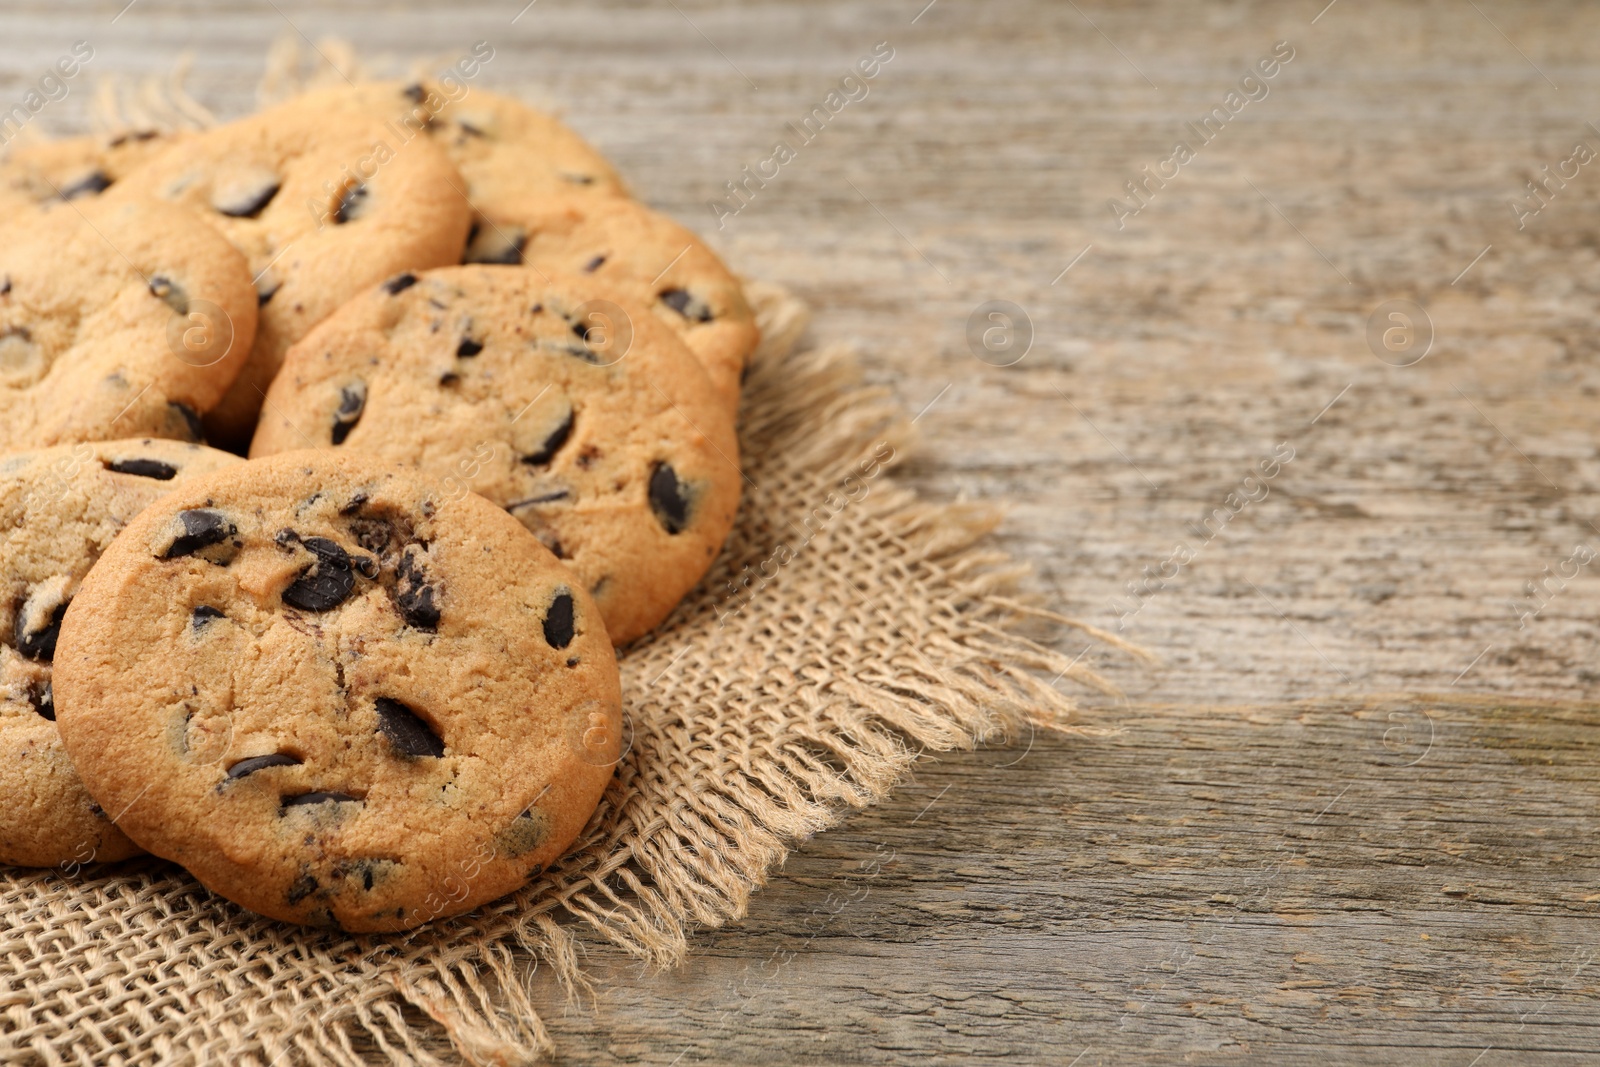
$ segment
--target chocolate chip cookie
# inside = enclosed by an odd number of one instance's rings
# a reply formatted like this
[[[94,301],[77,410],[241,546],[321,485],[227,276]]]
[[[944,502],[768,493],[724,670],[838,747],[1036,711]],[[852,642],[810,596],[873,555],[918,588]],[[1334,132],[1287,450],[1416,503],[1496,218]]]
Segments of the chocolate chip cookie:
[[[242,367],[256,329],[257,309],[249,269],[238,251],[191,213],[163,203],[101,197],[15,216],[0,229],[0,451],[15,451],[74,441],[115,439],[143,435],[198,441],[201,416],[218,403]]]
[[[0,862],[19,865],[75,867],[125,858],[139,851],[90,798],[68,758],[56,728],[51,669],[62,618],[86,574],[124,526],[154,500],[191,479],[240,462],[237,457],[197,445],[148,439],[75,444],[0,457],[0,664]]]
[[[184,484],[132,521],[89,574],[61,624],[55,660],[55,704],[62,737],[89,791],[139,846],[182,864],[212,890],[272,918],[360,931],[397,930],[472,909],[521,885],[564,852],[594,810],[620,752],[620,689],[615,659],[595,604],[567,570],[504,511],[471,494],[455,496],[372,457],[308,450],[236,466]]]
[[[737,509],[741,477],[732,414],[699,364],[657,314],[594,278],[489,266],[463,266],[398,276],[347,305],[292,349],[272,389],[250,453],[256,457],[307,446],[374,453],[443,480],[454,492],[481,494],[515,516],[569,566],[579,585],[594,594],[615,643],[631,641],[659,623],[704,574],[723,544]]]
[[[130,193],[174,201],[198,211],[246,255],[258,289],[260,329],[248,362],[228,395],[206,421],[212,442],[241,449],[247,443],[264,393],[289,346],[350,297],[402,269],[416,269],[456,262],[471,220],[462,180],[441,148],[432,141],[351,113],[329,113],[293,100],[287,104],[195,136],[122,178],[107,196]]]
[[[753,313],[745,299],[740,281],[690,230],[634,201],[570,195],[500,199],[496,208],[496,232],[510,237],[521,251],[521,261],[536,271],[594,275],[651,309],[674,330],[696,356],[731,409],[737,407],[744,367],[761,338]]]
[[[184,132],[162,133],[152,130],[137,130],[109,137],[89,136],[32,144],[13,150],[0,165],[0,203],[9,211],[28,205],[96,196],[110,188],[117,180],[188,136]]]

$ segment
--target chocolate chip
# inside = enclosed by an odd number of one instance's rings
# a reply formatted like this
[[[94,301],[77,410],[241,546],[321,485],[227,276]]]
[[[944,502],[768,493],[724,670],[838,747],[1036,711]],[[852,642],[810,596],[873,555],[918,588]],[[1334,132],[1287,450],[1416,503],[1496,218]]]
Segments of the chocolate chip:
[[[397,565],[396,602],[403,618],[407,624],[415,628],[431,632],[436,630],[441,616],[438,593],[418,563],[414,549],[409,546]]]
[[[363,413],[367,395],[367,385],[360,381],[341,387],[339,407],[335,411],[331,436],[333,445],[341,445],[359,421]]]
[[[368,187],[363,183],[358,183],[347,188],[341,196],[334,213],[335,224],[344,224],[359,217],[365,209],[369,195]]]
[[[463,131],[468,135],[483,138],[487,136],[485,131],[469,122],[464,120],[458,120],[458,124]]]
[[[461,378],[459,374],[452,372],[447,372],[439,378],[439,386],[449,388],[460,384]]]
[[[397,755],[409,758],[431,757],[440,758],[444,753],[444,743],[430,726],[412,709],[399,701],[380,696],[375,702],[379,729]]]
[[[557,490],[505,505],[505,510],[510,512],[525,506],[550,503],[570,498],[572,494],[570,490]]]
[[[265,306],[276,294],[282,286],[281,282],[275,280],[271,280],[263,285],[258,291],[258,306]]]
[[[113,472],[150,478],[162,481],[174,479],[178,469],[161,461],[147,459],[128,459],[113,461],[105,466]]]
[[[340,515],[352,515],[359,511],[369,500],[369,496],[364,492],[358,492],[353,494],[348,504],[341,508]]]
[[[287,895],[287,901],[290,905],[294,905],[317,891],[319,887],[317,879],[308,873],[299,876],[289,889]],[[285,797],[285,807],[290,803]]]
[[[63,187],[60,191],[60,195],[63,200],[72,200],[85,196],[96,195],[103,192],[112,185],[113,179],[102,170],[95,169],[77,181]]]
[[[46,681],[42,688],[29,688],[29,699],[36,712],[45,719],[52,721],[56,721],[56,714],[53,699],[53,691],[52,682]]]
[[[543,631],[546,642],[553,648],[565,648],[572,641],[574,634],[574,600],[570,592],[564,589],[557,593],[546,613],[543,624]]]
[[[662,301],[689,320],[702,323],[713,321],[714,315],[709,305],[692,296],[687,290],[675,288],[662,291],[659,295]]]
[[[199,631],[208,623],[216,619],[226,618],[224,612],[214,607],[206,605],[196,606],[192,613],[192,627],[195,631]]]
[[[193,554],[209,546],[216,545],[237,534],[237,527],[231,523],[218,511],[206,509],[193,509],[180,512],[178,516],[184,532],[177,536],[162,555],[162,559],[172,559]]]
[[[402,90],[404,95],[409,99],[415,103],[423,103],[426,98],[426,89],[419,83],[414,83],[407,86]]]
[[[187,314],[189,307],[189,299],[185,291],[171,279],[163,275],[158,274],[150,276],[149,289],[152,294],[165,302],[180,315]]]
[[[378,561],[369,556],[352,556],[352,562],[356,571],[363,577],[375,581],[381,574],[381,567]]]
[[[183,430],[186,434],[185,440],[191,443],[200,443],[203,439],[203,422],[197,411],[183,403],[173,401],[167,404],[183,425]]]
[[[0,296],[8,295],[12,292],[13,284],[9,275],[6,275],[0,282]]]
[[[457,358],[469,358],[474,357],[481,353],[484,347],[481,342],[468,338],[463,338],[459,344],[456,353]]]
[[[599,269],[606,261],[607,256],[600,255],[595,257],[584,266],[583,271],[591,273]]]
[[[53,657],[59,634],[59,629],[70,599],[52,603],[56,594],[40,591],[30,598],[17,612],[14,629],[15,650],[30,659],[49,662]]]
[[[303,545],[317,557],[281,595],[283,601],[293,607],[310,612],[326,612],[344,602],[353,592],[355,581],[350,558],[340,545],[326,538],[313,537],[304,539]]]
[[[575,174],[564,174],[563,178],[572,183],[585,186],[594,184],[595,178],[589,175]]]
[[[295,757],[281,753],[273,753],[240,760],[230,765],[225,774],[230,779],[238,779],[269,767],[300,765],[302,761]]]
[[[281,183],[272,177],[262,177],[255,185],[230,190],[221,200],[213,198],[213,207],[220,213],[226,216],[240,218],[256,218],[271,202],[281,189]]]
[[[396,295],[416,284],[418,280],[413,273],[403,273],[384,282],[382,287],[389,295]]]
[[[360,803],[359,798],[339,792],[309,792],[302,794],[281,796],[280,801],[282,809],[293,807],[331,803]]]
[[[507,231],[491,225],[487,231],[478,231],[471,234],[462,262],[495,265],[519,265],[523,263],[527,234],[519,230]]]
[[[648,487],[648,496],[651,507],[661,525],[670,534],[679,534],[687,526],[689,505],[683,487],[674,469],[668,463],[656,463],[651,474]]]
[[[560,449],[569,439],[574,425],[574,412],[569,409],[565,419],[546,439],[536,452],[524,457],[521,462],[532,465],[548,465]]]

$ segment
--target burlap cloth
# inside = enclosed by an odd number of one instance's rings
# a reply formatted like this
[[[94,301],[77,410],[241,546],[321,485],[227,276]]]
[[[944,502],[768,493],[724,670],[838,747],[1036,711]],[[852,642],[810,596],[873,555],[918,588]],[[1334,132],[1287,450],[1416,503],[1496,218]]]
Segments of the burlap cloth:
[[[0,915],[0,1060],[11,1063],[355,1065],[375,1061],[437,1063],[442,1030],[460,1061],[494,1065],[537,1062],[553,1047],[528,995],[531,981],[557,981],[572,994],[584,988],[578,941],[601,937],[655,966],[670,966],[688,950],[690,929],[733,921],[793,844],[886,795],[921,752],[971,746],[1023,723],[1065,729],[1074,704],[1055,687],[1064,680],[1109,689],[1095,673],[1024,636],[1042,618],[1077,626],[1010,598],[1022,568],[979,543],[998,518],[983,508],[923,504],[886,474],[907,452],[910,424],[884,391],[861,387],[853,356],[837,348],[794,350],[808,317],[803,304],[775,286],[751,285],[765,340],[745,390],[741,430],[746,490],[737,526],[710,576],[660,630],[621,658],[629,737],[614,781],[570,856],[527,888],[474,914],[397,937],[361,937],[297,928],[257,917],[208,893],[177,867],[149,859],[84,872],[5,870]],[[407,1004],[437,1023],[432,1035],[402,1016]]]

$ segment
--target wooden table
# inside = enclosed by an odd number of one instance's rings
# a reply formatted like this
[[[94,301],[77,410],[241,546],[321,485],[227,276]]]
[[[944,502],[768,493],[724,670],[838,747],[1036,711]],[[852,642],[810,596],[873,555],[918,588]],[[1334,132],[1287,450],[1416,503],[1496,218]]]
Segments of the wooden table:
[[[870,373],[920,414],[926,445],[903,475],[930,498],[996,501],[1011,508],[999,542],[1037,567],[1039,588],[1060,610],[1121,631],[1163,658],[1155,669],[1089,649],[1129,697],[1089,700],[1085,721],[1119,731],[1094,739],[1020,738],[1013,747],[933,760],[892,800],[801,847],[736,927],[701,933],[685,968],[659,976],[595,949],[602,990],[593,1014],[547,1003],[566,1062],[964,1063],[1383,1062],[1468,1066],[1595,1063],[1600,1051],[1600,852],[1590,832],[1600,785],[1600,671],[1592,663],[1600,605],[1600,463],[1589,416],[1600,404],[1600,160],[1583,166],[1577,144],[1600,153],[1600,9],[1579,4],[1323,2],[1215,4],[840,0],[828,3],[584,3],[518,0],[342,4],[140,1],[112,22],[123,1],[10,0],[0,18],[0,99],[16,98],[76,38],[93,42],[93,74],[162,72],[192,49],[195,93],[224,116],[245,111],[269,39],[342,34],[369,56],[457,55],[482,38],[496,49],[482,82],[552,104],[615,159],[641,197],[703,230],[741,271],[791,285],[818,306],[814,337],[855,341]],[[885,40],[894,58],[735,215],[718,220],[711,204]],[[1025,357],[972,351],[966,324],[979,305],[1003,299],[1024,308],[1034,335]],[[1395,300],[1422,304],[1411,345],[1383,346]],[[84,82],[37,120],[59,131],[84,123]],[[1228,97],[1273,50],[1292,59]]]

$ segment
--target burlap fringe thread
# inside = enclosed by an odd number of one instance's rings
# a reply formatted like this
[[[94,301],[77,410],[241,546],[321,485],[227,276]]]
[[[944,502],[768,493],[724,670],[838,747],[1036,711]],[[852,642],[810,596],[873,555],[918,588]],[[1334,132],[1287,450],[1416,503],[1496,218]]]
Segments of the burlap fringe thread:
[[[570,999],[591,991],[580,964],[584,930],[661,969],[683,958],[692,926],[716,927],[744,916],[749,897],[796,843],[887,795],[922,752],[967,748],[1026,724],[1070,732],[1074,702],[1054,687],[1064,678],[1110,694],[1114,688],[1090,669],[1023,635],[1043,618],[1141,655],[1113,636],[1038,609],[1013,596],[1025,568],[980,543],[999,521],[990,508],[925,504],[883,475],[906,454],[912,427],[886,391],[862,387],[854,356],[839,347],[795,351],[809,316],[803,303],[775,285],[750,284],[765,339],[745,392],[741,430],[746,494],[736,528],[713,572],[664,627],[621,658],[631,737],[616,777],[572,855],[522,891],[465,918],[441,922],[402,938],[364,938],[293,928],[256,917],[215,898],[171,865],[136,861],[92,878],[16,870],[0,875],[0,1051],[6,1063],[239,1063],[355,1067],[373,1059],[441,1065],[442,1041],[405,1014],[408,1005],[435,1021],[457,1056],[474,1065],[530,1064],[554,1050],[532,999],[533,967],[549,967]],[[130,115],[123,96],[117,122],[149,128],[160,108]]]

